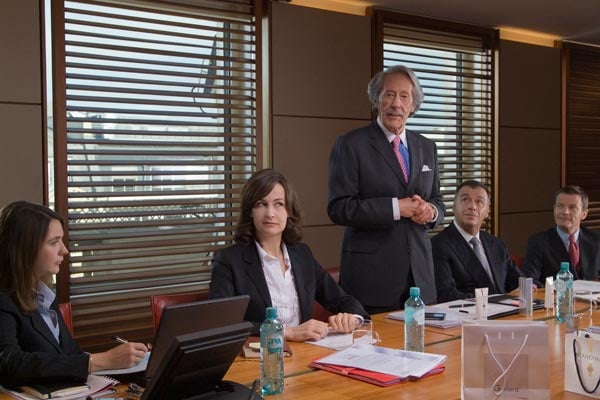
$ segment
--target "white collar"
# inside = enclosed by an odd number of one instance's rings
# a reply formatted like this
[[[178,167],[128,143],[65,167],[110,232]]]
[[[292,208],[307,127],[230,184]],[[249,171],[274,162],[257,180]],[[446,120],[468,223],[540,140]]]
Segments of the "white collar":
[[[378,125],[382,130],[386,136],[387,139],[391,144],[392,140],[397,136],[386,128],[383,124],[381,120],[381,116],[377,116],[377,123]],[[399,135],[402,142],[406,148],[408,148],[408,144],[406,136],[406,127],[404,127]]]

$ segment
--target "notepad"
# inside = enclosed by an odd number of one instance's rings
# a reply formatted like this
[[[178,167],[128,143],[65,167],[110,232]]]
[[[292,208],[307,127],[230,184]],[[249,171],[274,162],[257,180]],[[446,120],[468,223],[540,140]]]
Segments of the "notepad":
[[[22,400],[30,400],[54,398],[62,400],[77,400],[87,397],[85,396],[101,393],[118,384],[118,381],[109,377],[97,375],[89,375],[85,384],[87,385],[86,389],[80,392],[73,394],[65,394],[61,396],[51,397],[38,397],[28,393],[14,390],[9,390],[0,386],[0,391],[8,394],[14,398]],[[71,383],[70,386],[82,386]],[[49,386],[45,384],[44,386]]]
[[[78,394],[81,394],[88,391],[90,387],[86,384],[60,383],[49,383],[47,384],[32,384],[20,387],[19,389],[23,392],[31,395],[39,399],[45,399],[61,397]]]

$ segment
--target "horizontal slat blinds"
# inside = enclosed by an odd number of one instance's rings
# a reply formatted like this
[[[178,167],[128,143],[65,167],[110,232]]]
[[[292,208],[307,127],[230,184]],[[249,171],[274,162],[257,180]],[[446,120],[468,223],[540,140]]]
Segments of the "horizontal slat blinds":
[[[184,4],[144,1],[64,1],[63,25],[64,61],[65,92],[57,95],[65,99],[65,120],[66,132],[56,131],[57,138],[63,135],[65,158],[63,166],[57,157],[57,176],[64,173],[66,188],[57,188],[57,203],[61,202],[59,190],[65,191],[70,255],[70,295],[75,317],[75,335],[83,347],[101,344],[114,333],[141,340],[151,335],[149,298],[152,294],[206,290],[210,277],[210,262],[213,251],[231,242],[233,226],[237,219],[238,199],[242,185],[255,169],[256,43],[252,1],[203,0]]]
[[[582,187],[590,197],[589,214],[583,224],[596,230],[600,230],[600,182],[598,178],[600,173],[600,49],[596,47],[565,43],[564,47],[567,55],[567,82],[566,151],[566,183],[570,185],[577,185]]]
[[[438,149],[441,189],[447,209],[445,224],[453,219],[452,202],[457,184],[468,179],[480,180],[494,190],[494,163],[493,140],[494,134],[493,111],[494,107],[493,78],[494,53],[491,45],[494,35],[493,31],[476,32],[462,30],[460,24],[451,29],[439,29],[434,21],[412,17],[405,18],[393,13],[375,11],[380,15],[375,19],[382,22],[383,48],[383,68],[402,63],[414,70],[422,85],[426,97],[420,109],[407,123],[408,129],[412,129],[435,141]],[[410,23],[418,20],[418,24]]]

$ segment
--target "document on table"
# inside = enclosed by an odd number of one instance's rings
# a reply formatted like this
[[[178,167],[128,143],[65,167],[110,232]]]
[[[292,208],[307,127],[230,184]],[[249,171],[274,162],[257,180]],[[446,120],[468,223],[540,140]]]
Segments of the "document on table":
[[[97,371],[92,374],[96,375],[115,375],[130,374],[145,371],[147,367],[148,362],[151,352],[146,352],[145,357],[139,363],[132,367],[128,368],[108,370]]]
[[[573,284],[574,297],[578,299],[596,301],[600,300],[600,281],[575,280]],[[579,291],[586,291],[589,293],[576,293]]]
[[[314,341],[312,340],[306,341],[305,343],[311,344],[335,350],[342,350],[347,348],[352,345],[352,333],[330,333],[325,337],[319,340]]]
[[[319,359],[315,361],[316,363],[337,365],[356,368],[397,376],[402,378],[413,377],[421,377],[445,362],[448,356],[428,353],[413,352],[365,344],[355,344],[348,348]]]

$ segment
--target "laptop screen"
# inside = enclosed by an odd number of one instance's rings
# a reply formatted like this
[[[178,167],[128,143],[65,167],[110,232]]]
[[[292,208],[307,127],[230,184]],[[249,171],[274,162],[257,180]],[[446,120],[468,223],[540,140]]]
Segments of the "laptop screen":
[[[154,376],[148,383],[141,399],[146,400],[216,399],[247,399],[254,398],[252,391],[243,385],[222,380],[233,361],[240,352],[245,341],[254,326],[249,321],[217,328],[201,331],[190,334],[176,336],[165,353],[159,367]]]
[[[156,372],[163,358],[174,338],[178,336],[235,324],[242,322],[250,299],[247,295],[238,296],[166,306],[163,311],[157,331],[145,374],[145,381],[150,380]]]

